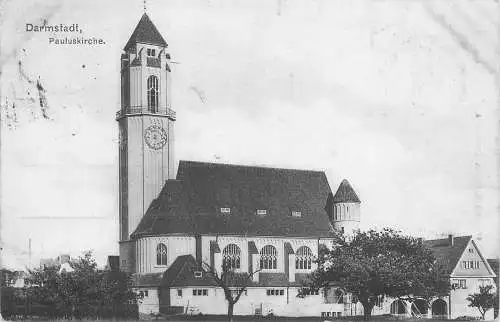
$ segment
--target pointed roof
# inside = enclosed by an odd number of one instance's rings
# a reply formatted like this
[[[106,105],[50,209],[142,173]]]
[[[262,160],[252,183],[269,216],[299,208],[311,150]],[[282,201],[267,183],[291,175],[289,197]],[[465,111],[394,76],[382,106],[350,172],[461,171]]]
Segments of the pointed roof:
[[[360,203],[360,199],[358,197],[356,193],[346,178],[341,183],[338,189],[333,198],[333,203]]]
[[[127,50],[135,44],[138,43],[149,44],[164,47],[168,46],[166,42],[160,33],[150,19],[146,13],[144,13],[135,29],[127,43],[124,48],[124,50]]]

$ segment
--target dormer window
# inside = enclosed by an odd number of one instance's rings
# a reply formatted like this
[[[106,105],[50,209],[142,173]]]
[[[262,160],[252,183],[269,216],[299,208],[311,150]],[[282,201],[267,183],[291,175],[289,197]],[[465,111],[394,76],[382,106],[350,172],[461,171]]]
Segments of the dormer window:
[[[220,208],[221,215],[222,214],[230,214],[231,212],[231,208],[227,208],[228,207],[224,208]]]
[[[194,277],[197,278],[202,278],[202,271],[194,271]]]
[[[155,49],[152,49],[148,48],[147,51],[147,56],[154,57],[155,57]]]
[[[257,208],[256,213],[259,216],[263,216],[267,215],[267,210],[265,209],[258,209]]]
[[[301,217],[302,215],[300,211],[292,211],[291,214],[292,217]]]

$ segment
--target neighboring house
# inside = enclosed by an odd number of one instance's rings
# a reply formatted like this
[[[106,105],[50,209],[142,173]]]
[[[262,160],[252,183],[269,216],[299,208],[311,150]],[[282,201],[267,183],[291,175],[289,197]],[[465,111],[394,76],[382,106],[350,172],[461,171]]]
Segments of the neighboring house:
[[[476,308],[469,307],[466,298],[468,295],[479,291],[479,286],[486,285],[494,285],[495,273],[483,255],[471,236],[465,236],[455,237],[449,234],[448,238],[424,241],[425,243],[433,252],[436,258],[443,268],[449,275],[452,286],[452,290],[447,298],[440,299],[432,303],[431,309],[432,313],[438,315],[446,312],[449,318],[454,319],[461,316],[471,316],[480,317],[481,315]],[[487,319],[493,319],[493,309],[486,314]]]
[[[499,279],[499,267],[500,262],[498,258],[493,258],[495,259],[487,259],[488,263],[493,270],[496,276],[495,279],[494,277],[496,287],[496,291],[500,290]],[[494,317],[497,318],[498,316],[499,304],[497,301],[494,311]]]
[[[9,287],[20,288],[24,287],[24,281],[27,274],[26,272],[22,271],[13,271],[6,269],[0,269],[0,286],[3,287]]]
[[[51,258],[45,258],[40,260],[40,268],[57,267],[59,272],[59,273],[68,272],[73,272],[74,270],[71,265],[71,260],[70,255],[64,254],[53,259]]]
[[[424,240],[424,244],[432,251],[442,271],[449,275],[452,289],[448,295],[431,299],[429,302],[421,298],[412,303],[405,300],[390,298],[386,298],[373,308],[372,315],[376,315],[389,314],[403,316],[413,316],[433,318],[448,318],[453,319],[464,316],[473,317],[479,317],[481,316],[477,308],[469,307],[466,299],[468,295],[479,291],[479,285],[494,285],[494,279],[496,275],[488,263],[482,255],[477,245],[472,238],[472,236],[464,236],[456,237],[450,234],[448,238],[429,240]],[[493,309],[486,314],[486,319],[493,319]]]

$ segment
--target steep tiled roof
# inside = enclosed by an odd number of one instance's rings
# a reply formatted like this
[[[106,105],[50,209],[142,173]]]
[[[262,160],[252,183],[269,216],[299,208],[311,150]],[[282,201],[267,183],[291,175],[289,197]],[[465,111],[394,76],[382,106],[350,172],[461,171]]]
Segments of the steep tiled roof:
[[[360,199],[358,197],[356,193],[348,181],[348,180],[344,179],[341,183],[338,189],[333,198],[333,203],[360,203]]]
[[[148,44],[155,45],[163,47],[167,47],[167,43],[149,18],[146,13],[144,13],[135,29],[127,43],[123,49],[127,50],[135,44],[138,43]]]
[[[487,261],[490,266],[497,277],[499,276],[499,266],[500,262],[498,258],[489,258],[491,259],[487,259]]]
[[[160,285],[167,287],[180,286],[212,286],[216,285],[214,281],[208,278],[204,272],[201,278],[194,278],[194,272],[201,270],[197,264],[196,261],[192,255],[184,255],[176,258],[176,259],[164,274]]]
[[[448,274],[451,274],[453,270],[456,266],[467,246],[472,237],[473,236],[460,236],[456,237],[453,237],[453,245],[450,244],[449,238],[430,240],[425,240],[423,244],[430,248],[439,264],[445,269]]]
[[[162,273],[151,273],[149,274],[133,274],[132,279],[134,286],[143,287],[155,287],[159,286],[162,279]]]
[[[332,236],[326,208],[327,197],[332,195],[324,172],[233,165],[184,161],[180,161],[176,180],[167,181],[157,199],[153,201],[145,216],[141,220],[133,236],[153,234],[181,233],[198,234],[226,234],[230,235],[328,237]],[[291,217],[291,211],[300,209],[302,217]],[[257,208],[268,211],[264,216],[256,215]],[[230,208],[230,213],[221,213],[220,208]]]

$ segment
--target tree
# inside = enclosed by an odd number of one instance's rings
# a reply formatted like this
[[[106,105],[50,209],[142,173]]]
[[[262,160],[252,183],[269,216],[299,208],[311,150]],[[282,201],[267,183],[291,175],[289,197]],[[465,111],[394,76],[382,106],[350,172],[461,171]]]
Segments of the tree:
[[[132,282],[130,274],[122,272],[113,272],[99,270],[91,252],[86,252],[84,256],[70,263],[74,271],[60,273],[58,267],[54,266],[33,269],[26,280],[26,294],[31,300],[50,308],[50,315],[54,317],[99,318],[97,317],[115,316],[126,317],[129,313],[129,304],[135,305],[139,299],[137,295],[132,290]]]
[[[239,300],[242,295],[246,291],[252,280],[254,274],[258,273],[260,269],[250,273],[244,272],[237,272],[233,269],[230,266],[226,261],[224,261],[220,273],[213,267],[206,263],[203,263],[203,268],[209,278],[213,279],[217,286],[221,287],[223,289],[225,298],[228,304],[228,309],[227,314],[229,322],[233,321],[234,306]]]
[[[483,320],[485,319],[485,315],[488,310],[494,307],[498,300],[498,294],[493,291],[493,285],[488,285],[484,286],[479,286],[479,293],[475,293],[471,294],[466,298],[469,303],[469,307],[476,307],[479,311],[481,315]]]
[[[387,297],[413,299],[417,296],[428,299],[434,296],[447,294],[450,288],[448,276],[440,270],[431,251],[425,247],[421,240],[407,236],[403,236],[399,232],[389,229],[384,229],[379,232],[372,230],[365,232],[358,232],[350,239],[340,236],[339,245],[330,250],[325,250],[319,257],[317,270],[312,273],[309,280],[298,296],[302,296],[311,290],[326,289],[336,286],[344,292],[351,293],[354,299],[359,301],[363,305],[365,321],[370,318],[372,309],[379,298]]]

